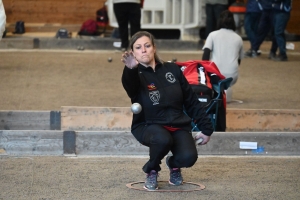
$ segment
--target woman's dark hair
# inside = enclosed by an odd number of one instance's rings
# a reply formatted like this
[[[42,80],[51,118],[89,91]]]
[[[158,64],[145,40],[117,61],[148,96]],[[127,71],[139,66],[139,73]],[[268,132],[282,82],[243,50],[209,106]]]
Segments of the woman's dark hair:
[[[231,29],[231,30],[235,31],[236,29],[235,21],[233,15],[229,10],[227,10],[223,11],[220,15],[220,16],[218,20],[217,28],[219,29],[223,28],[227,29]]]
[[[148,37],[149,38],[151,42],[154,47],[156,46],[155,44],[155,40],[153,35],[150,33],[146,31],[140,31],[136,33],[131,37],[130,43],[130,47],[133,52],[133,46],[136,41],[140,38],[144,36]],[[159,57],[156,52],[154,55],[155,61],[162,62],[163,62]]]

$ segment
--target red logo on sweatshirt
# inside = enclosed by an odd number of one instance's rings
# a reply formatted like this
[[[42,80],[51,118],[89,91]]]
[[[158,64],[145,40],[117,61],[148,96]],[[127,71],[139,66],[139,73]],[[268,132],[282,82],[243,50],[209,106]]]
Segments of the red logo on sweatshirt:
[[[146,87],[148,87],[148,90],[156,90],[157,89],[155,85],[153,84],[155,83],[152,83]]]

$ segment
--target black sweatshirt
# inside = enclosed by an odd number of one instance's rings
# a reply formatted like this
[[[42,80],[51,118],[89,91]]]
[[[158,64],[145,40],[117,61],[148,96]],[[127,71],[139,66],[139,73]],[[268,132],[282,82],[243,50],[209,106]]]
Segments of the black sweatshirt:
[[[203,106],[200,103],[196,95],[193,91],[183,74],[179,66],[174,63],[158,63],[155,68],[155,72],[151,67],[146,67],[140,64],[139,64],[137,68],[130,69],[125,66],[123,71],[122,80],[123,86],[131,100],[132,103],[139,103],[142,107],[142,112],[138,114],[133,114],[132,127],[132,133],[137,137],[138,137],[134,130],[139,126],[143,126],[153,124],[158,124],[183,129],[189,131],[191,130],[191,118],[195,121],[202,133],[209,136],[213,133],[213,129],[211,121]],[[185,109],[190,118],[182,111]]]

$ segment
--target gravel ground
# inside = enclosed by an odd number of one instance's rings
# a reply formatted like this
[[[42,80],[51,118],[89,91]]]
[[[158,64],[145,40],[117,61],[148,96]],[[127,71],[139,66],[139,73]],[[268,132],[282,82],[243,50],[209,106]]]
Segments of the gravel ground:
[[[0,84],[0,110],[60,110],[61,106],[83,106],[106,107],[128,107],[131,105],[130,101],[121,85],[121,74],[123,69],[123,65],[120,60],[121,53],[112,51],[48,51],[34,50],[20,51],[13,50],[0,52],[0,71],[1,75]],[[300,52],[290,53],[288,62],[275,62],[268,59],[268,53],[264,52],[259,58],[244,58],[240,67],[240,76],[235,86],[233,86],[233,99],[241,100],[245,103],[232,103],[228,104],[228,108],[251,109],[300,109],[300,94],[298,91],[300,72]],[[160,52],[160,56],[167,61],[175,58],[180,61],[201,59],[201,51],[193,52]],[[112,62],[108,62],[108,58],[112,58]]]
[[[81,157],[77,158],[65,157],[10,157],[0,156],[0,199],[6,200],[11,199],[25,200],[29,199],[34,200],[45,200],[68,199],[72,200],[95,199],[133,200],[138,199],[150,200],[155,199],[209,199],[220,200],[229,199],[258,200],[265,199],[296,200],[300,199],[300,194],[299,190],[300,184],[300,173],[299,169],[300,161],[300,157],[262,157],[258,156],[240,157],[200,157],[195,165],[191,168],[186,168],[181,171],[186,182],[190,182],[199,183],[207,187],[204,190],[187,192],[151,192],[129,189],[126,184],[139,181],[144,181],[145,176],[141,168],[148,158],[144,157]],[[197,187],[187,184],[178,187],[174,186],[170,186],[165,182],[160,182],[159,187],[165,190],[190,190],[197,189]],[[168,181],[168,170],[163,162],[158,181]],[[143,184],[138,184],[133,186],[140,189]]]
[[[300,157],[275,157],[249,156],[244,157],[200,157],[195,165],[189,169],[183,169],[184,181],[199,183],[206,186],[205,190],[190,192],[148,192],[129,189],[125,184],[138,181],[143,181],[145,177],[141,168],[148,158],[126,157],[17,157],[0,156],[0,200],[16,199],[20,200],[88,199],[145,199],[214,199],[241,199],[245,200],[262,199],[280,199],[296,200],[300,199],[300,169]],[[0,110],[60,110],[61,106],[129,107],[130,102],[123,89],[120,80],[123,66],[120,60],[120,53],[112,51],[76,51],[0,50],[0,71],[1,75],[0,84]],[[241,104],[235,103],[228,104],[228,108],[253,109],[300,109],[299,99],[300,95],[298,91],[300,72],[300,57],[299,51],[289,53],[289,62],[274,62],[267,59],[268,52],[265,47],[262,56],[255,59],[248,58],[243,60],[240,69],[240,77],[237,83],[233,88],[233,98],[245,102]],[[179,61],[184,61],[192,59],[201,59],[201,51],[196,52],[160,52],[160,56],[165,60],[171,60],[175,58]],[[162,181],[159,186],[163,189],[192,189],[196,187],[188,184],[178,187],[169,187]],[[168,172],[164,164],[158,180],[168,180]],[[107,61],[108,57],[112,57],[112,62]],[[138,183],[136,187],[141,188]]]

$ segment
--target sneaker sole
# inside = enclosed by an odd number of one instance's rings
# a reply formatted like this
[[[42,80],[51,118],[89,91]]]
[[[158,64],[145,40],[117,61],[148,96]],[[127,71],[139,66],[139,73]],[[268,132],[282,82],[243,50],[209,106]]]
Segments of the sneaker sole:
[[[170,181],[169,179],[169,184],[175,186],[179,186],[183,184],[184,183],[179,184],[175,184],[171,182]]]
[[[158,187],[157,187],[154,189],[150,189],[144,186],[143,187],[144,189],[148,191],[154,191],[158,190]]]

